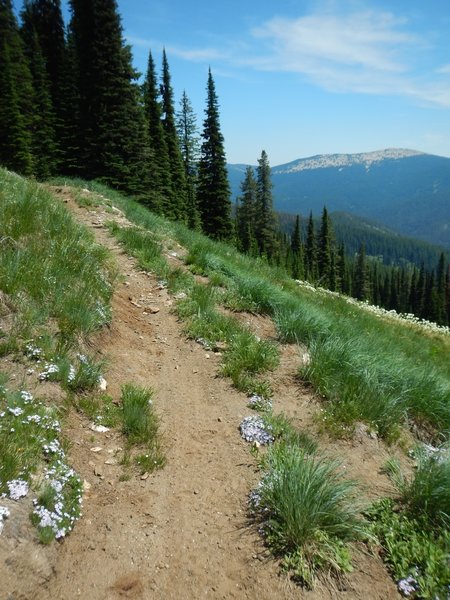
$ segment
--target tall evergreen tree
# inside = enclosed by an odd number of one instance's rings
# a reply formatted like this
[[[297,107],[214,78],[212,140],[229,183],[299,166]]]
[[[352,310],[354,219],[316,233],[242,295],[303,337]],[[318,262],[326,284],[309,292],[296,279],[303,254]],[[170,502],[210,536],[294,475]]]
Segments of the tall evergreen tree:
[[[307,280],[314,282],[317,280],[318,273],[317,268],[317,248],[313,216],[311,211],[309,218],[307,229],[307,235],[305,249],[305,272]]]
[[[39,179],[45,179],[56,173],[58,168],[58,155],[55,130],[56,122],[50,91],[50,83],[36,28],[34,22],[33,7],[32,3],[25,3],[25,7],[21,14],[22,20],[21,34],[25,45],[25,53],[28,59],[33,83],[33,99],[34,113],[32,125],[32,147],[34,158],[34,174]]]
[[[167,214],[169,218],[186,221],[186,188],[185,171],[180,148],[180,144],[176,127],[175,113],[169,66],[165,50],[163,50],[162,65],[162,81],[161,85],[162,107],[162,122],[165,135],[171,178],[171,196]]]
[[[203,230],[206,234],[216,239],[230,239],[232,235],[230,189],[228,179],[224,146],[224,139],[220,129],[218,100],[212,75],[209,68],[207,87],[207,105],[205,111],[206,116],[203,125],[201,153],[199,162],[197,195]]]
[[[439,259],[436,271],[436,321],[438,324],[445,325],[447,324],[446,297],[446,266],[444,253],[442,252]]]
[[[292,277],[295,279],[304,279],[303,256],[303,247],[301,239],[300,217],[298,214],[296,217],[295,225],[291,240],[290,248],[292,256],[292,265],[291,269],[292,273]]]
[[[358,254],[355,269],[353,296],[357,299],[362,300],[370,300],[370,295],[369,276],[364,243],[362,244]]]
[[[236,218],[237,224],[237,237],[239,250],[245,253],[253,253],[257,248],[255,234],[256,208],[257,202],[257,185],[254,175],[254,171],[251,166],[247,166],[244,179],[241,183],[241,194],[238,205]]]
[[[332,279],[335,281],[335,273],[332,273],[332,263],[335,263],[332,259],[333,248],[332,247],[332,239],[331,224],[326,206],[325,208],[324,206],[322,214],[321,225],[318,238],[318,268],[320,284],[324,287],[328,288]]]
[[[152,160],[149,166],[150,172],[150,188],[152,192],[152,200],[149,206],[156,212],[168,215],[170,210],[172,191],[171,173],[166,138],[162,122],[162,110],[160,101],[154,60],[151,52],[149,52],[147,73],[143,88],[143,94],[146,124]]]
[[[62,136],[65,125],[63,110],[62,106],[65,87],[66,44],[64,23],[62,15],[60,0],[25,0],[24,11],[33,24],[44,63],[49,85],[49,93],[54,116],[55,129],[57,140]],[[27,25],[23,20],[23,26]]]
[[[186,192],[186,204],[187,224],[192,229],[200,229],[200,217],[197,204],[196,186],[197,184],[197,175],[200,147],[200,143],[197,125],[197,120],[191,103],[185,91],[183,93],[180,103],[180,109],[177,115],[177,130],[185,172]]]
[[[31,129],[33,120],[33,108],[32,104],[33,94],[32,78],[25,55],[23,45],[18,26],[13,10],[11,0],[0,0],[0,162],[3,166],[26,175],[32,174],[33,163]]]
[[[83,166],[80,161],[81,151],[83,144],[80,128],[80,94],[79,83],[80,75],[78,58],[75,46],[71,25],[69,25],[66,46],[62,68],[60,96],[60,104],[56,127],[60,159],[60,169],[63,174],[71,176],[83,174]]]
[[[257,199],[255,229],[255,233],[260,255],[266,255],[269,260],[272,259],[276,251],[276,233],[275,218],[273,208],[271,172],[267,153],[263,149],[261,156],[258,160],[257,175]]]
[[[84,176],[90,179],[99,178],[108,184],[127,191],[139,197],[144,196],[148,185],[148,146],[139,99],[139,90],[135,82],[138,74],[132,69],[130,48],[124,44],[116,0],[70,0],[72,11],[71,27],[78,65],[78,86],[80,94],[79,126],[80,130],[80,160]]]

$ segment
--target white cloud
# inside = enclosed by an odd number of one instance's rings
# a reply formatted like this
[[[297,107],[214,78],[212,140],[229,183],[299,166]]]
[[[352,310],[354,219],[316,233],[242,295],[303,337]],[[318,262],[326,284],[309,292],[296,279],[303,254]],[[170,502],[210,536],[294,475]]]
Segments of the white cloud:
[[[277,61],[282,68],[304,72],[306,64],[310,71],[317,66],[320,71],[324,62],[335,66],[346,66],[361,67],[378,71],[398,73],[404,71],[408,68],[399,60],[395,58],[397,46],[417,44],[417,38],[396,28],[404,23],[389,13],[362,12],[343,17],[329,14],[321,15],[311,15],[292,20],[280,18],[273,19],[252,32],[255,38],[267,40],[271,43],[273,52],[270,58],[275,66]]]
[[[260,70],[284,71],[302,74],[315,84],[330,91],[399,95],[408,96],[425,103],[450,108],[450,85],[441,76],[450,73],[450,64],[443,65],[433,73],[417,73],[414,59],[428,47],[427,40],[407,30],[407,21],[388,12],[377,12],[373,10],[348,14],[344,16],[330,13],[312,14],[295,19],[273,18],[252,32],[253,38],[265,45],[259,55],[242,59],[242,63]]]

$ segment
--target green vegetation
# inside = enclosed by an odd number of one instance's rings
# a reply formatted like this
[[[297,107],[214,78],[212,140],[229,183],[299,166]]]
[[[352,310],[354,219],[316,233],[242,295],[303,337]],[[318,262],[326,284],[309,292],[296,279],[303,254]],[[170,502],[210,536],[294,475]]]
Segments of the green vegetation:
[[[128,440],[128,450],[137,445],[143,452],[136,457],[136,461],[142,472],[150,472],[163,467],[166,461],[159,429],[159,420],[153,405],[153,391],[148,388],[139,387],[132,384],[125,384],[122,388],[121,398],[122,402],[122,430]]]
[[[58,381],[69,397],[82,404],[88,396],[73,396],[98,387],[103,365],[80,351],[88,335],[109,321],[113,274],[107,252],[95,244],[92,237],[86,229],[76,224],[63,205],[56,201],[44,188],[5,171],[0,170],[0,285],[1,353],[28,365],[40,380]],[[81,479],[68,465],[61,432],[62,406],[57,407],[43,399],[36,399],[24,387],[14,390],[17,384],[2,374],[0,378],[0,492],[17,500],[31,492],[36,495],[31,518],[43,543],[65,536],[72,528],[80,514],[82,487]]]
[[[341,465],[337,462],[319,454],[317,450],[317,444],[304,433],[296,429],[285,415],[273,415],[270,410],[263,416],[266,429],[272,434],[274,442],[261,459],[262,479],[250,496],[250,514],[262,530],[268,547],[276,555],[281,557],[281,565],[297,580],[308,587],[312,587],[317,576],[324,572],[331,572],[338,575],[352,570],[349,542],[368,537],[367,527],[360,514],[361,506],[356,500],[357,492],[356,483],[345,477]]]
[[[397,462],[392,460],[386,465],[386,469],[397,489],[398,495],[396,499],[384,499],[375,503],[367,513],[372,522],[371,529],[381,542],[383,550],[383,557],[388,564],[395,578],[400,581],[399,587],[410,586],[412,592],[421,598],[446,600],[449,591],[450,579],[449,555],[450,551],[450,455],[448,446],[434,448],[425,446],[417,448],[415,455],[417,463],[414,471],[409,477],[403,474]]]
[[[112,291],[105,248],[96,245],[87,230],[77,225],[67,211],[42,188],[2,170],[0,174],[0,237],[2,249],[0,256],[0,288],[7,296],[16,309],[15,333],[25,338],[34,336],[41,325],[45,325],[49,319],[53,319],[65,345],[72,343],[81,335],[86,335],[109,320],[109,301]]]

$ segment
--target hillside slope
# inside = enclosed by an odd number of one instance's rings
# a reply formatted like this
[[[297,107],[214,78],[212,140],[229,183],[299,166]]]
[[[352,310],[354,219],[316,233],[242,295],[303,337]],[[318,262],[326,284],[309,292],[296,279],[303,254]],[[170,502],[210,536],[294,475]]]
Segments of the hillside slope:
[[[92,432],[88,418],[71,410],[66,433],[71,442],[69,460],[85,482],[84,515],[55,554],[42,547],[31,564],[27,555],[14,561],[14,597],[55,600],[85,597],[94,600],[133,598],[195,599],[204,596],[228,599],[308,598],[322,600],[333,598],[357,599],[374,598],[398,598],[397,588],[377,556],[355,551],[354,569],[338,587],[331,581],[307,593],[278,572],[277,564],[264,546],[255,528],[248,526],[247,495],[259,480],[255,462],[238,431],[238,424],[248,413],[245,395],[232,388],[228,380],[217,377],[221,353],[206,351],[200,344],[185,339],[180,322],[173,313],[173,300],[157,278],[137,268],[135,263],[108,233],[104,223],[113,218],[126,225],[123,215],[106,207],[78,208],[67,188],[59,188],[58,194],[80,220],[92,229],[98,242],[111,250],[122,278],[113,297],[111,325],[91,340],[92,350],[107,360],[108,394],[117,399],[124,381],[154,388],[155,403],[162,420],[168,452],[166,468],[153,474],[124,480],[118,459],[124,446],[120,431]],[[351,475],[364,483],[370,498],[390,491],[389,479],[379,471],[388,454],[382,442],[363,433],[351,441],[323,440],[325,449],[333,456],[340,456]],[[280,367],[271,375],[275,408],[290,415],[303,427],[314,433],[312,417],[319,403],[309,388],[295,377],[302,359],[295,345],[283,346]],[[260,337],[274,337],[273,324],[267,318],[241,313],[242,317]],[[184,249],[167,239],[166,258],[181,269]],[[3,536],[20,549],[20,537],[10,538],[7,527]]]

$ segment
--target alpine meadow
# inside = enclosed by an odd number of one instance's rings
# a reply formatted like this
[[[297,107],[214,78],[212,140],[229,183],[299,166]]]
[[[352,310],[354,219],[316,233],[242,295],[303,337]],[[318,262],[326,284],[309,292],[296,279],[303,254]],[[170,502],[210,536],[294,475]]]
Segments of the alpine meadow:
[[[199,55],[170,43],[147,50],[145,73],[138,73],[116,0],[24,0],[20,8],[10,0],[0,0],[0,597],[38,600],[148,598],[194,600],[204,596],[220,599],[393,599],[402,597],[444,600],[450,599],[450,267],[448,159],[396,148],[371,153],[319,155],[272,168],[266,148],[255,151],[255,164],[228,164],[220,101],[221,79],[229,77],[211,46],[211,63],[204,70],[204,111],[200,119],[187,89],[179,92],[170,67],[171,56],[196,61]],[[155,41],[158,23],[170,22],[170,2],[138,6],[146,23],[153,10]],[[240,65],[252,62],[244,43]],[[256,39],[268,33],[254,28]]]

